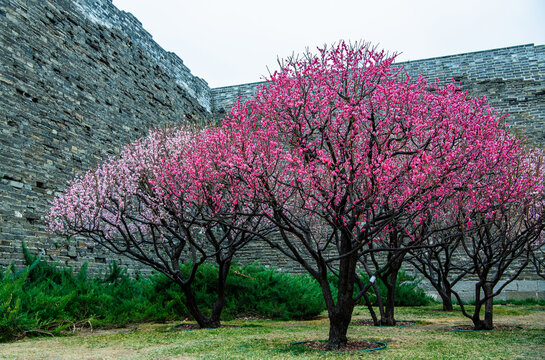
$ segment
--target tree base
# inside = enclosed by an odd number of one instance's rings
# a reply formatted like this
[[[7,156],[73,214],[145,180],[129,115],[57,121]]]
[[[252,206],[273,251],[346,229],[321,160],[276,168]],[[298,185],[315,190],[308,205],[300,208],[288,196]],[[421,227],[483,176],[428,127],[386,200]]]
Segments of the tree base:
[[[225,325],[219,324],[219,326],[204,327],[200,327],[199,324],[195,323],[181,323],[173,326],[175,329],[184,330],[189,330],[187,331],[196,330],[212,329],[223,328],[239,328],[242,326],[234,325]]]
[[[512,331],[517,330],[524,330],[524,328],[520,326],[512,325],[495,325],[490,329],[476,329],[474,325],[464,324],[466,325],[458,325],[452,326],[448,329],[451,331],[464,332],[470,332],[491,331],[497,331],[508,330]]]
[[[356,320],[351,322],[352,325],[361,326],[367,326],[388,327],[405,327],[414,326],[416,323],[416,321],[408,320],[396,320],[396,324],[394,325],[376,325],[372,320],[368,320],[364,319],[365,320]]]
[[[387,346],[386,343],[381,342],[355,341],[347,341],[346,346],[338,349],[328,349],[328,340],[312,340],[310,341],[303,341],[290,344],[293,345],[303,345],[309,348],[325,351],[350,352],[354,352],[375,351],[384,349]]]

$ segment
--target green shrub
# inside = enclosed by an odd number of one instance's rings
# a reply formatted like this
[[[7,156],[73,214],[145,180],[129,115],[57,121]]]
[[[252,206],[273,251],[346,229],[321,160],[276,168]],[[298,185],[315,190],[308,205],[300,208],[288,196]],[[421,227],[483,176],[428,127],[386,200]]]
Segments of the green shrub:
[[[256,264],[241,267],[232,265],[226,284],[226,302],[222,314],[223,319],[231,319],[242,314],[252,314],[268,318],[289,319],[305,319],[314,317],[323,311],[325,307],[318,283],[309,276],[280,273]],[[151,278],[153,285],[153,297],[150,301],[160,305],[169,312],[175,313],[186,317],[188,313],[183,304],[184,296],[175,284],[164,276],[156,275]],[[205,264],[199,268],[193,287],[197,301],[209,313],[216,298],[217,282],[217,270],[215,266]],[[181,268],[183,272],[188,272],[191,268],[187,265]]]
[[[14,274],[12,265],[0,274],[0,342],[8,341],[23,333],[27,329],[35,325],[32,320],[21,310],[21,296],[23,292],[23,286],[28,277],[28,271],[18,274]]]
[[[394,306],[425,306],[436,302],[433,298],[427,295],[423,289],[418,286],[421,280],[406,273],[405,269],[401,269],[398,275],[395,287],[394,302]],[[380,279],[376,279],[376,283],[380,294],[384,302],[385,300],[387,292],[386,287]],[[368,291],[368,296],[373,306],[377,305],[377,297],[372,287]],[[328,279],[334,290],[334,295],[338,283],[338,279],[331,275]],[[367,284],[369,280],[369,276],[365,273],[360,273],[360,278],[364,284]],[[363,297],[359,301],[359,305],[365,305],[365,301]],[[356,294],[360,291],[356,285],[354,292]]]
[[[154,274],[148,277],[131,277],[114,262],[104,276],[88,277],[86,264],[75,275],[71,268],[57,267],[30,253],[23,244],[23,251],[28,267],[16,274],[11,266],[1,273],[0,282],[0,341],[8,341],[24,334],[40,334],[36,330],[57,334],[67,329],[89,325],[103,327],[121,326],[130,322],[179,320],[189,315],[183,303],[183,294],[178,286],[161,274]],[[313,317],[324,309],[320,288],[314,280],[307,276],[282,274],[258,265],[233,266],[227,282],[224,319],[231,319],[241,314],[253,314],[262,317],[288,319]],[[198,303],[209,313],[216,296],[217,267],[205,264],[199,268],[194,287]],[[184,266],[182,271],[189,271],[189,266]]]
[[[294,319],[307,319],[318,315],[325,309],[325,305],[319,284],[308,275],[298,275],[282,273],[254,264],[239,268],[234,268],[231,275],[228,279],[228,289],[237,305],[238,312],[258,314],[269,318]]]
[[[157,274],[145,277],[139,275],[132,277],[114,262],[104,276],[88,277],[86,264],[75,275],[71,268],[57,267],[32,254],[23,245],[23,252],[28,266],[22,271],[14,272],[12,265],[0,274],[0,341],[8,341],[24,334],[39,334],[33,330],[47,331],[56,335],[64,330],[91,324],[95,327],[109,327],[122,326],[128,323],[147,321],[163,322],[187,318],[189,314],[183,303],[184,296],[179,286],[163,275]],[[222,316],[224,320],[247,314],[274,319],[308,319],[320,314],[325,308],[322,292],[317,282],[309,276],[281,273],[257,264],[243,266],[232,265],[226,284],[226,301]],[[205,264],[199,267],[194,286],[197,301],[205,312],[210,312],[216,297],[218,267]],[[418,280],[401,271],[396,288],[396,305],[401,306],[427,305],[431,300],[418,286]],[[385,294],[385,287],[378,281],[380,292]],[[191,270],[187,264],[181,268],[185,273]],[[335,290],[336,279],[331,278],[331,284]],[[376,301],[373,291],[370,298]]]

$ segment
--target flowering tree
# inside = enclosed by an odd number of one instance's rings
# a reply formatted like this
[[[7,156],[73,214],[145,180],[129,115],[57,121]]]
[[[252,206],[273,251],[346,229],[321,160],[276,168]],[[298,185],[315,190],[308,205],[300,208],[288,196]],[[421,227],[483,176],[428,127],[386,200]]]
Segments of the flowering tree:
[[[467,274],[471,273],[473,264],[468,258],[463,255],[463,250],[461,246],[462,236],[456,227],[452,229],[440,231],[433,236],[427,237],[426,242],[430,246],[411,250],[410,256],[408,262],[416,269],[427,279],[437,292],[441,298],[444,311],[453,311],[453,304],[452,300],[454,296],[452,292],[453,287],[463,279]]]
[[[545,279],[545,233],[542,233],[541,236],[537,237],[530,245],[531,252],[530,256],[530,260],[533,265],[537,275],[544,279]]]
[[[451,221],[457,224],[464,256],[471,260],[470,273],[477,278],[475,285],[475,307],[472,314],[467,311],[457,291],[450,289],[458,301],[464,315],[472,320],[475,329],[493,329],[493,300],[506,286],[517,278],[530,262],[532,246],[543,238],[545,223],[543,204],[543,161],[541,153],[537,151],[524,152],[514,144],[513,148],[506,154],[498,154],[495,165],[475,183],[471,189],[461,194],[455,211],[452,212]],[[484,306],[484,319],[479,315]]]
[[[493,220],[497,206],[487,216],[479,217],[495,197],[495,182],[486,182],[506,156],[504,150],[516,149],[516,142],[501,129],[494,111],[485,106],[485,99],[468,99],[467,94],[452,84],[443,87],[429,83],[422,77],[413,80],[403,70],[392,67],[394,57],[361,44],[342,44],[320,50],[319,54],[288,59],[253,99],[243,104],[237,103],[221,129],[205,131],[196,137],[182,133],[156,142],[153,135],[141,145],[127,149],[119,163],[110,162],[74,181],[65,194],[56,200],[49,217],[52,229],[86,234],[115,252],[127,255],[159,270],[181,285],[189,299],[196,267],[208,257],[215,257],[219,264],[227,266],[234,251],[248,240],[259,238],[300,264],[320,283],[330,319],[328,349],[344,348],[355,301],[365,295],[372,283],[362,284],[355,271],[361,259],[376,253],[388,254],[386,263],[369,272],[370,276],[387,276],[388,281],[394,280],[404,256],[410,249],[429,246],[426,241],[434,231],[445,230],[439,216],[452,214],[460,229],[470,229],[482,219]],[[195,266],[187,279],[178,269],[187,248]],[[219,318],[206,319],[193,304],[191,311],[201,326],[218,325]],[[331,290],[328,278],[332,275],[338,277],[338,292]],[[516,188],[519,195],[528,192],[527,185]],[[499,172],[497,184],[507,177],[505,172]],[[514,198],[500,193],[503,200]],[[355,283],[361,286],[355,296]],[[450,207],[460,211],[441,211]],[[268,228],[276,235],[270,238]]]
[[[112,158],[94,170],[74,179],[64,193],[55,199],[47,217],[50,230],[67,235],[81,235],[90,238],[114,253],[123,255],[151,267],[164,274],[180,286],[185,296],[185,306],[201,327],[218,327],[225,298],[225,283],[234,253],[252,238],[243,231],[232,229],[211,220],[227,208],[231,214],[233,198],[229,188],[217,182],[218,166],[210,156],[205,163],[203,156],[211,131],[194,132],[186,128],[179,129],[171,128],[152,132],[149,136],[126,147],[118,158]],[[197,303],[192,288],[198,267],[209,258],[217,263],[219,270],[217,284],[217,298],[209,317],[204,314]],[[182,273],[182,264],[191,264],[189,273]],[[239,221],[239,228],[257,225]]]
[[[534,247],[530,258],[532,263],[533,264],[536,271],[537,275],[544,279],[545,279],[545,250],[543,245],[541,242],[540,246]]]
[[[452,84],[444,87],[427,83],[424,78],[412,79],[401,70],[391,67],[394,58],[361,44],[353,46],[342,43],[332,48],[320,50],[318,55],[307,54],[301,58],[292,58],[281,64],[281,70],[273,74],[268,84],[257,92],[255,99],[234,106],[230,121],[224,125],[236,140],[233,170],[247,189],[244,195],[245,202],[259,204],[259,212],[278,229],[278,239],[267,239],[271,245],[300,264],[320,283],[330,319],[328,350],[346,346],[346,335],[355,301],[364,294],[369,285],[364,285],[357,295],[353,296],[358,261],[363,254],[378,251],[399,251],[382,243],[391,233],[398,233],[415,244],[420,240],[416,230],[431,214],[428,210],[441,204],[479,171],[479,167],[470,167],[476,158],[486,156],[486,149],[504,135],[492,110],[484,107],[482,99],[472,100]],[[338,277],[338,291],[335,297],[327,279],[330,274]],[[466,164],[470,172],[463,176],[459,173],[460,164]]]
[[[443,251],[452,252],[459,240],[457,226],[446,220],[450,217],[456,203],[468,190],[479,185],[484,174],[491,171],[507,171],[498,164],[500,160],[505,162],[518,154],[517,141],[500,128],[492,111],[484,106],[485,99],[468,100],[464,92],[452,85],[441,89],[437,85],[427,88],[434,93],[422,96],[426,102],[435,104],[432,112],[424,108],[419,108],[416,116],[424,118],[441,118],[443,122],[430,126],[427,130],[431,136],[440,136],[445,127],[454,133],[446,141],[434,138],[429,143],[430,147],[427,152],[431,159],[427,165],[426,172],[422,174],[425,191],[424,200],[420,199],[416,206],[405,207],[403,216],[397,217],[363,250],[361,260],[362,265],[370,276],[374,273],[387,288],[384,300],[374,284],[380,315],[380,322],[377,318],[372,307],[368,304],[375,325],[395,326],[394,309],[395,286],[398,274],[409,252],[421,254],[423,263],[435,265],[435,259],[431,254],[439,254]],[[418,178],[416,182],[409,181],[405,186],[412,188],[421,184],[422,180]],[[417,264],[417,268],[426,273],[427,268]],[[452,265],[450,256],[443,265]],[[451,285],[442,283],[444,289]],[[387,207],[392,202],[385,202]]]

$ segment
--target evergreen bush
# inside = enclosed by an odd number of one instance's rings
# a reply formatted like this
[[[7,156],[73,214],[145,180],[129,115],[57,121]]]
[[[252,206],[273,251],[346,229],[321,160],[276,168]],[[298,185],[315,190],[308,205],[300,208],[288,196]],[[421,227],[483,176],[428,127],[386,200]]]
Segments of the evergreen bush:
[[[151,321],[162,322],[183,319],[190,315],[183,304],[183,295],[178,286],[161,274],[130,277],[125,270],[113,262],[104,276],[88,277],[86,263],[76,274],[69,268],[55,266],[34,255],[23,245],[23,252],[27,266],[23,271],[15,272],[12,265],[0,273],[0,341],[8,341],[24,335],[39,334],[36,330],[53,334],[83,326],[114,327],[134,322]],[[241,315],[250,314],[265,318],[292,319],[310,318],[319,314],[324,308],[319,286],[308,276],[277,273],[273,270],[255,264],[247,266],[232,266],[227,285],[227,295],[224,318],[231,319]],[[195,288],[197,300],[207,312],[211,311],[212,304],[211,295],[216,289],[217,267],[206,264],[199,268]],[[190,265],[183,267],[183,271],[189,271]]]
[[[25,335],[39,334],[36,330],[53,334],[85,326],[102,327],[117,327],[130,323],[148,321],[163,322],[183,319],[190,316],[183,302],[183,294],[175,284],[165,276],[157,273],[146,277],[139,275],[132,277],[114,262],[110,265],[108,272],[102,276],[89,277],[86,264],[75,274],[71,268],[55,266],[34,255],[23,245],[23,252],[27,266],[17,273],[11,265],[0,273],[0,342],[9,341]],[[311,276],[282,273],[255,263],[247,266],[232,265],[227,281],[226,290],[227,296],[222,318],[226,320],[245,315],[284,320],[313,318],[325,309],[320,287]],[[403,306],[427,305],[432,301],[418,286],[418,280],[402,271],[396,291],[396,305]],[[212,310],[212,295],[216,291],[217,267],[205,264],[199,268],[195,285],[196,299],[208,313]],[[182,267],[182,271],[190,271],[190,265]],[[336,282],[332,277],[331,284],[335,290]],[[385,291],[384,286],[379,283],[379,291]],[[369,295],[376,301],[374,294]]]

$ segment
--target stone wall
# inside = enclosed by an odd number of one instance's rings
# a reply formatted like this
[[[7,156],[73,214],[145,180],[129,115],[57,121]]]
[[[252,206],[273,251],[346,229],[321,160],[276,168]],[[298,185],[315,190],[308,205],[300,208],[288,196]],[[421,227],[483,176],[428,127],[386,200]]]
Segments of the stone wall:
[[[32,252],[44,254],[46,259],[76,267],[88,260],[91,273],[113,258],[98,247],[87,247],[77,241],[66,243],[65,239],[51,238],[45,231],[43,218],[55,193],[62,190],[75,173],[91,168],[108,156],[116,153],[127,143],[147,133],[150,128],[185,121],[204,121],[210,119],[210,91],[206,82],[193,76],[179,57],[160,48],[132,15],[119,10],[108,0],[65,0],[51,1],[1,0],[0,8],[0,267],[12,263],[22,265],[21,241],[25,241]],[[126,264],[127,260],[119,259],[119,263]]]
[[[258,88],[266,84],[266,82],[255,82],[251,83],[215,88],[211,89],[211,100],[212,112],[214,113],[215,117],[219,119],[227,115],[235,102],[239,99],[242,101],[249,99],[254,96]]]
[[[0,267],[12,263],[23,265],[21,243],[25,241],[32,252],[43,254],[48,260],[77,267],[88,260],[91,273],[98,271],[115,258],[97,246],[87,246],[81,242],[51,237],[44,229],[43,218],[55,193],[63,190],[67,180],[116,153],[127,143],[145,134],[150,128],[187,121],[202,122],[225,115],[237,98],[251,97],[262,82],[210,89],[205,81],[192,75],[179,57],[162,49],[143,28],[137,18],[114,7],[110,0],[0,0]],[[454,78],[474,96],[488,95],[491,105],[510,114],[507,119],[515,130],[542,144],[545,140],[545,46],[522,45],[513,47],[401,63],[413,74],[421,74],[444,81]],[[243,264],[259,259],[265,264],[289,271],[302,271],[299,267],[265,245],[253,244],[241,252],[238,257]],[[518,294],[545,295],[545,283],[536,280],[531,273],[525,273],[519,282],[509,286],[508,290]],[[127,265],[131,262],[118,257],[119,264]]]
[[[439,79],[442,83],[454,80],[469,92],[472,97],[479,96],[488,96],[489,104],[503,112],[509,114],[505,121],[513,126],[513,131],[523,134],[534,141],[545,144],[545,45],[537,45],[530,44],[517,46],[406,62],[397,63],[398,66],[404,66],[412,76],[423,74],[429,79]],[[227,113],[233,104],[239,97],[246,98],[253,96],[257,88],[266,82],[260,82],[212,89],[212,104],[213,112],[219,115]]]

